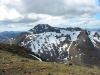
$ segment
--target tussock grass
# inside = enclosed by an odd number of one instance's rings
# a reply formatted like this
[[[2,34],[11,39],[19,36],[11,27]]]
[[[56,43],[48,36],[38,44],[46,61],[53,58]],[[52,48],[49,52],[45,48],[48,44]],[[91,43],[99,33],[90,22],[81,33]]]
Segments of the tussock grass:
[[[49,62],[41,62],[34,60],[22,57],[14,53],[15,54],[6,51],[0,50],[0,75],[100,75],[100,70],[99,68],[95,66],[91,68],[90,67],[82,66],[78,66],[74,65],[70,66],[68,65],[60,64]]]

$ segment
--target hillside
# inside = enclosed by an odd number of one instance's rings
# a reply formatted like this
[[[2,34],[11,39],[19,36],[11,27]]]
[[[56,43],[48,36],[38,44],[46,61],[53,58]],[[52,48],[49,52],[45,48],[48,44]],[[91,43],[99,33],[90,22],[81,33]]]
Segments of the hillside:
[[[3,31],[5,32],[0,32],[0,43],[7,44],[14,44],[16,42],[14,42],[16,38],[21,32],[17,31],[13,32],[15,31]]]
[[[83,66],[67,65],[54,63],[48,62],[42,62],[34,60],[29,59],[24,57],[22,57],[16,54],[11,53],[6,51],[0,50],[0,75],[100,75],[100,69],[96,67],[91,67],[91,68]]]

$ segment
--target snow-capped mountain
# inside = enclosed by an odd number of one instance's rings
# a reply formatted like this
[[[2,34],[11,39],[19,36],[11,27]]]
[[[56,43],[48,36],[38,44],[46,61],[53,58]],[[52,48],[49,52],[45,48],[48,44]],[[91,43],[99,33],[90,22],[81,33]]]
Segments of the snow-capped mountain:
[[[100,60],[100,32],[92,31],[83,30],[83,29],[77,27],[75,28],[63,28],[51,27],[50,25],[46,24],[40,24],[36,26],[32,29],[26,32],[20,34],[18,38],[16,40],[18,45],[22,46],[29,49],[29,50],[37,55],[42,59],[46,61],[61,62],[67,63],[69,61],[73,62],[77,64],[84,63],[89,64],[87,63],[92,64],[96,63],[92,61],[95,61]]]

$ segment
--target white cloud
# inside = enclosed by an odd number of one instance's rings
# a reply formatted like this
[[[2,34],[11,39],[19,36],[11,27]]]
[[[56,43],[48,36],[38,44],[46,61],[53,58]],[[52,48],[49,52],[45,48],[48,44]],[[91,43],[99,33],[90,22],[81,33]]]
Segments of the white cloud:
[[[96,0],[0,0],[0,9],[2,13],[0,13],[3,16],[0,18],[9,17],[11,16],[6,16],[10,13],[10,14],[14,14],[15,13],[15,15],[13,15],[13,17],[16,16],[15,17],[16,19],[18,15],[19,18],[21,15],[25,16],[31,13],[35,13],[33,15],[37,14],[35,15],[39,14],[40,17],[40,15],[41,13],[43,17],[46,15],[59,16],[63,16],[67,18],[74,17],[79,17],[77,16],[84,17],[89,17],[94,15],[98,12],[100,11],[100,7],[98,5],[98,1]],[[35,16],[33,16],[34,17],[33,19],[39,18]],[[8,14],[7,13],[8,11]]]
[[[44,14],[46,14],[59,16],[64,15],[62,16],[72,17],[81,16],[85,14],[92,15],[93,15],[98,12],[100,8],[99,7],[97,4],[97,0],[22,0],[24,5],[26,9],[26,11],[27,13],[32,12],[41,14],[39,13]],[[27,6],[27,5],[29,2],[30,4]]]
[[[46,19],[40,20],[36,22],[32,23],[16,23],[12,24],[14,23],[10,24],[9,24],[5,26],[6,25],[0,25],[0,29],[1,27],[0,31],[26,31],[34,27],[35,25],[40,24],[48,24],[54,27],[60,27],[64,28],[69,27],[74,27],[89,28],[95,28],[99,29],[100,27],[100,21],[95,19],[96,18],[82,18],[70,19],[58,18],[60,19],[55,18],[53,19]]]
[[[14,8],[10,8],[9,4],[10,5],[12,5],[16,3],[16,1],[18,4],[19,2],[17,2],[18,0],[0,0],[0,20],[11,19],[15,19],[23,17],[22,16],[19,11],[16,11],[18,10]]]
[[[53,19],[62,19],[64,17],[62,16],[53,16],[46,14],[41,14],[31,13],[27,15],[29,17],[27,18],[36,19],[41,19],[39,20],[43,19],[41,20],[50,19],[48,20]]]
[[[27,29],[28,26],[25,24],[28,24],[34,22],[32,26],[33,26],[39,23],[47,23],[52,25],[53,26],[60,26],[62,27],[73,26],[88,27],[92,25],[95,26],[100,25],[100,21],[94,18],[94,15],[96,15],[96,13],[100,12],[100,6],[98,6],[98,0],[0,0],[0,24],[9,24],[7,25],[12,24],[16,25],[14,26],[11,25],[10,29],[11,28],[15,29],[19,28],[18,30],[21,28],[19,27],[15,28],[17,24],[18,25],[21,26],[22,29]],[[24,23],[20,25],[19,23]],[[86,26],[87,25],[89,26]]]
[[[6,6],[1,6],[0,9],[0,20],[10,19],[14,19],[22,17],[22,15],[14,9],[10,9],[10,10],[5,7]]]
[[[97,6],[97,1],[95,0],[65,0],[66,5],[69,6],[76,6],[74,7],[79,6]]]

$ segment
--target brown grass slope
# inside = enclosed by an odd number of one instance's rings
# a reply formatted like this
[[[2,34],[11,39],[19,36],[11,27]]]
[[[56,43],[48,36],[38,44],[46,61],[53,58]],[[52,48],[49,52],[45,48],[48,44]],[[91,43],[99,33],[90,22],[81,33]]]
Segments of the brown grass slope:
[[[89,67],[82,66],[78,66],[72,65],[72,66],[61,64],[54,63],[48,62],[41,62],[34,60],[22,57],[14,53],[8,52],[9,51],[0,50],[0,75],[100,75],[100,69],[96,67],[89,68]]]

